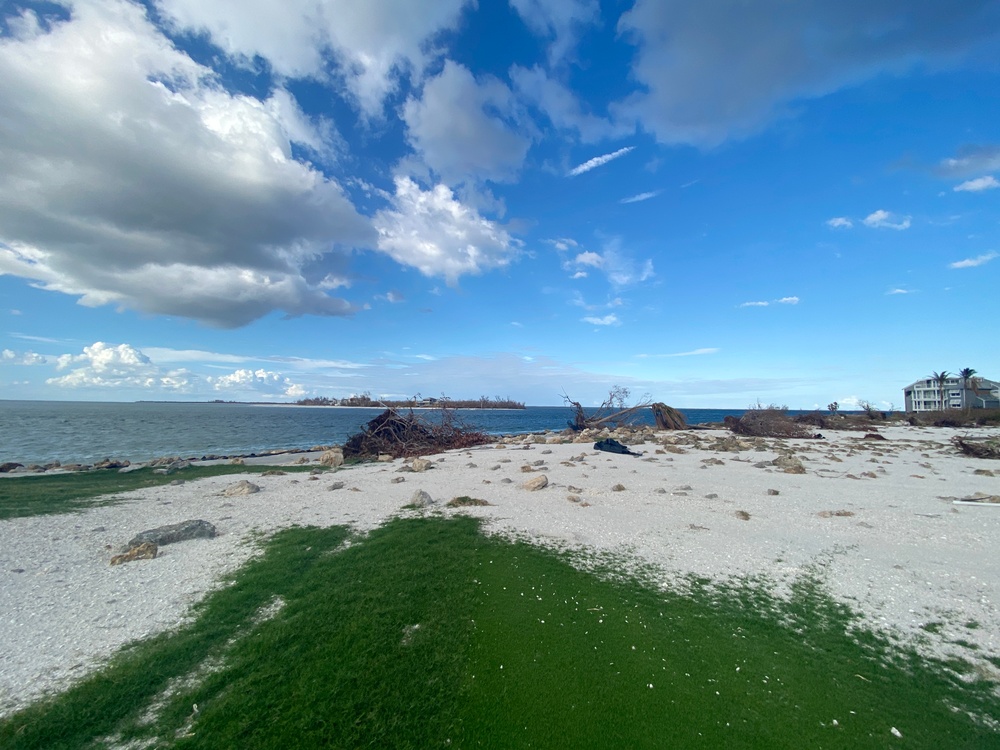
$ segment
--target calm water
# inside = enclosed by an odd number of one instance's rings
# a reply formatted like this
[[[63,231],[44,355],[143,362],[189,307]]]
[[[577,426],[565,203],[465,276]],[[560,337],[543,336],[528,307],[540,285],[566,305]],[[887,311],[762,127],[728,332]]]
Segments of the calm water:
[[[0,462],[45,463],[53,461],[90,463],[109,457],[141,462],[162,456],[245,455],[273,449],[291,449],[341,443],[383,410],[376,408],[344,408],[202,403],[107,403],[23,401],[0,401]],[[458,410],[459,418],[468,425],[495,435],[564,429],[572,414],[567,407],[530,407],[524,410]],[[683,409],[690,424],[721,421],[725,415],[742,415],[742,410]],[[652,423],[652,412],[644,409],[641,421]],[[420,412],[434,420],[434,411]]]

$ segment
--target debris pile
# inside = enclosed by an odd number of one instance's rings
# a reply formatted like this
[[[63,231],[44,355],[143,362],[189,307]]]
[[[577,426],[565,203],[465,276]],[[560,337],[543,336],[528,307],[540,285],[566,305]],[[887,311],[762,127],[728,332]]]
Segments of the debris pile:
[[[405,415],[391,407],[366,424],[360,433],[350,436],[343,446],[344,457],[375,458],[381,455],[389,455],[395,458],[434,454],[448,450],[466,448],[487,443],[492,439],[486,433],[463,426],[448,409],[442,409],[440,423],[434,424],[420,419],[411,411]]]

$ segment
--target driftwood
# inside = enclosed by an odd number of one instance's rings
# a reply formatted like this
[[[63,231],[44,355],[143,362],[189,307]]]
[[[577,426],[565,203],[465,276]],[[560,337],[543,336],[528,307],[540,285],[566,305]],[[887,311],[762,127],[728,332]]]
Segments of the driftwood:
[[[463,426],[448,409],[442,409],[440,423],[434,424],[419,418],[411,411],[403,415],[394,409],[388,409],[366,424],[360,432],[348,438],[343,447],[344,457],[369,458],[387,454],[397,458],[433,454],[452,449],[465,448],[483,444],[491,440],[486,433]]]
[[[1000,440],[996,439],[969,439],[957,436],[952,439],[958,448],[963,454],[978,458],[995,459],[1000,459]]]

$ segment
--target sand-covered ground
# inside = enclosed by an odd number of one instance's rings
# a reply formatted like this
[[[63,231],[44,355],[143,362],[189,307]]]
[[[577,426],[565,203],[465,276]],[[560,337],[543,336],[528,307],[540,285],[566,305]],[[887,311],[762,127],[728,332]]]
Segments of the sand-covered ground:
[[[564,443],[561,435],[510,437],[504,442],[430,457],[432,469],[406,472],[403,460],[347,468],[313,477],[300,473],[249,478],[262,488],[259,493],[226,498],[220,492],[241,478],[226,476],[135,492],[120,504],[71,514],[0,521],[0,717],[88,672],[125,643],[178,625],[191,605],[259,549],[261,534],[290,525],[347,525],[365,531],[397,514],[418,512],[469,513],[487,519],[489,531],[532,537],[547,543],[611,551],[656,566],[666,586],[688,573],[720,580],[744,576],[765,577],[779,588],[799,575],[818,575],[832,595],[861,612],[868,624],[937,655],[956,654],[991,668],[982,657],[1000,655],[1000,503],[956,504],[955,499],[1000,495],[1000,462],[962,456],[949,441],[963,430],[893,427],[879,430],[884,440],[863,439],[860,432],[824,432],[825,440],[741,439],[721,430],[662,433],[634,449],[641,457],[594,451],[592,443]],[[217,527],[218,537],[161,547],[158,558],[111,567],[110,558],[138,531],[190,519],[205,519]],[[486,500],[489,506],[447,509],[444,503],[460,495]],[[404,510],[418,489],[436,501],[425,511]],[[532,492],[523,484],[544,475],[549,484]],[[996,429],[973,431],[978,436],[1000,434]]]

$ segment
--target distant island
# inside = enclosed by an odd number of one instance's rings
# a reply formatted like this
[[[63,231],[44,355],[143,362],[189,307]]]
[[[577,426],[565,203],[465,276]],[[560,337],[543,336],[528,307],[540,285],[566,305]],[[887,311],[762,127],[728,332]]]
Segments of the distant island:
[[[340,399],[325,397],[306,398],[296,401],[294,405],[305,406],[375,407],[394,408],[451,408],[474,409],[526,409],[525,404],[509,398],[481,396],[477,399],[452,399],[446,396],[422,398],[418,395],[408,400],[393,400],[374,398],[368,393]]]

